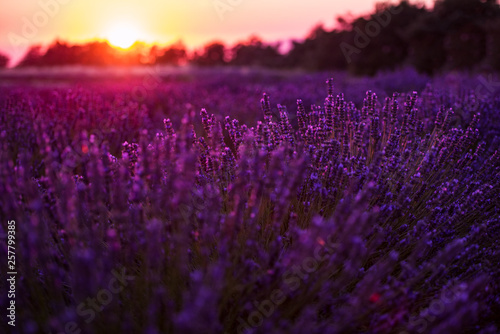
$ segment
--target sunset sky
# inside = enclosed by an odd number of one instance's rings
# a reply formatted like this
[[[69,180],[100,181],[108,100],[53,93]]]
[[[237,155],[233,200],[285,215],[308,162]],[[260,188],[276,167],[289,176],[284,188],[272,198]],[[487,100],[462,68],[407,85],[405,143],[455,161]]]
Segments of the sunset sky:
[[[375,0],[351,0],[347,1],[323,0],[160,0],[0,0],[0,52],[7,54],[15,61],[24,55],[27,45],[36,43],[47,44],[57,38],[68,41],[78,42],[96,38],[107,39],[126,46],[135,38],[150,43],[169,44],[181,39],[191,48],[200,46],[207,42],[217,39],[231,44],[239,40],[244,40],[253,33],[267,41],[286,40],[305,37],[316,24],[323,23],[326,28],[333,28],[336,16],[348,13],[361,14],[370,12],[374,8]],[[427,0],[428,5],[433,1]]]

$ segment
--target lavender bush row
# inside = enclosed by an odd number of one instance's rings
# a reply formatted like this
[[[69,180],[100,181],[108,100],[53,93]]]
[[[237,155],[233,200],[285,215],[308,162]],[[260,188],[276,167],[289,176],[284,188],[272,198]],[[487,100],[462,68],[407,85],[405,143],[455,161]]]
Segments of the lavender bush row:
[[[118,96],[111,100],[95,91],[12,92],[2,97],[0,174],[1,233],[5,235],[7,218],[18,221],[18,331],[24,333],[401,333],[497,333],[500,325],[496,316],[500,310],[499,278],[499,188],[500,155],[496,150],[498,102],[484,98],[473,108],[466,103],[473,95],[446,97],[429,87],[420,98],[416,93],[389,96],[379,102],[376,93],[368,91],[360,108],[336,92],[330,78],[325,100],[308,108],[298,99],[296,112],[290,114],[283,104],[273,108],[267,93],[262,97],[262,118],[253,127],[228,116],[221,119],[202,108],[199,118],[189,106],[178,124],[166,118],[159,131],[145,107]],[[447,106],[461,103],[457,112]],[[1,305],[6,305],[6,296],[0,296]],[[0,253],[8,253],[3,242]]]

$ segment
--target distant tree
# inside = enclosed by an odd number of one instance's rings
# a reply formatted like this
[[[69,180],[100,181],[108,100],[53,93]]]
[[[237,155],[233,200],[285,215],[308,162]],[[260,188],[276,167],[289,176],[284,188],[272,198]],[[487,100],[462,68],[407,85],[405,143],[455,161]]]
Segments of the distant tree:
[[[156,63],[161,64],[180,65],[186,61],[187,56],[187,52],[183,42],[179,42],[163,50],[163,52],[158,52],[161,54],[156,57]]]
[[[321,26],[321,29],[316,29],[310,37],[314,42],[313,53],[308,55],[309,59],[305,58],[309,65],[305,67],[315,70],[336,69],[342,69],[346,67],[346,59],[339,46],[343,42],[348,38],[349,34],[345,31],[338,30],[328,31],[323,30]]]
[[[94,65],[101,66],[114,65],[116,64],[114,55],[115,49],[107,42],[99,42],[95,41],[97,42],[92,42],[85,45],[83,51],[82,63],[86,65]]]
[[[194,52],[193,56],[188,57],[185,46],[180,42],[163,49],[138,43],[126,50],[119,50],[104,42],[92,42],[78,46],[56,41],[43,53],[40,46],[32,46],[18,66],[46,66],[78,64],[104,66],[110,65],[163,64],[181,65],[189,60],[193,64],[201,66],[218,66],[228,64],[239,66],[285,67],[290,68],[298,67],[310,70],[331,70],[346,69],[353,74],[372,75],[381,70],[391,70],[399,66],[411,65],[421,72],[433,74],[442,70],[459,69],[473,69],[478,66],[500,70],[500,7],[497,0],[436,0],[434,9],[426,9],[422,3],[401,0],[399,4],[387,2],[378,3],[371,14],[357,17],[350,15],[338,17],[334,31],[317,24],[303,41],[294,41],[290,51],[283,56],[279,51],[279,44],[269,44],[254,36],[227,49],[222,42],[213,42]],[[6,67],[6,61],[0,58],[0,67]]]
[[[85,65],[99,66],[120,65],[134,65],[148,62],[147,55],[149,50],[144,43],[136,43],[128,50],[118,50],[110,45],[107,41],[95,41],[80,45],[71,45],[67,43],[59,41],[52,43],[43,54],[40,46],[32,46],[19,64],[18,67],[37,66]]]
[[[416,19],[407,33],[410,48],[409,63],[421,72],[432,74],[439,70],[462,69],[471,69],[487,60],[488,51],[499,50],[494,45],[498,39],[496,30],[491,28],[491,22],[498,22],[500,18],[500,9],[496,1],[484,0],[436,0],[434,9]],[[494,57],[490,57],[490,61],[495,62]]]
[[[493,69],[500,72],[500,57],[497,56],[500,54],[500,20],[495,20],[497,21],[489,22],[486,26],[486,31],[488,32],[487,37],[487,64]]]
[[[251,66],[278,67],[283,64],[283,56],[278,52],[279,44],[273,45],[264,44],[261,39],[255,36],[251,36],[247,41],[236,44],[231,50],[231,58],[230,65],[244,66],[248,65]]]
[[[79,51],[79,63],[85,65],[101,66],[124,65],[136,65],[141,63],[143,56],[141,53],[141,44],[131,47],[130,50],[122,51],[124,50],[118,50],[112,46],[106,41],[95,41],[82,45]]]
[[[338,27],[341,30],[347,30],[351,28],[350,18],[351,20],[352,18],[350,15],[349,17],[345,16],[337,16],[336,19]]]
[[[444,43],[447,56],[447,67],[450,69],[469,69],[478,64],[484,59],[487,54],[487,44],[488,34],[491,34],[486,27],[490,21],[500,20],[500,9],[496,1],[482,0],[438,0],[435,4],[433,15],[436,17],[435,22],[441,31],[446,31],[446,37]]]
[[[26,54],[16,67],[20,67],[41,66],[42,64],[42,58],[43,56],[42,51],[42,47],[39,45],[35,45],[30,47]]]
[[[448,59],[448,64],[451,69],[470,69],[481,62],[486,55],[486,31],[478,24],[471,22],[469,22],[449,32],[445,41],[445,47],[449,56]]]
[[[390,69],[410,63],[419,71],[431,74],[443,69],[469,69],[486,62],[493,68],[500,68],[500,62],[497,55],[500,48],[500,8],[496,0],[437,0],[434,9],[428,10],[421,4],[402,0],[398,5],[385,2],[376,4],[375,11],[368,15],[356,17],[337,17],[337,28],[329,32],[320,25],[315,27],[303,42],[294,41],[292,49],[285,55],[285,64],[289,67],[300,67],[312,70],[337,69],[347,69],[353,74],[374,75],[378,70]]]
[[[481,19],[498,19],[499,8],[496,0],[436,0],[433,13],[444,21],[441,23],[449,23],[455,21],[459,21]]]
[[[405,39],[403,32],[411,25],[414,20],[425,12],[422,6],[416,5],[403,1],[398,5],[378,4],[374,13],[370,15],[355,18],[351,17],[345,18],[337,17],[338,29],[331,31],[325,30],[323,26],[319,25],[314,28],[304,42],[295,42],[291,50],[286,56],[287,66],[300,67],[312,70],[339,69],[349,69],[352,73],[373,75],[380,69],[392,69],[400,65],[406,60],[408,53],[408,43]]]
[[[285,57],[285,62],[288,67],[299,67],[310,70],[341,69],[346,67],[346,62],[339,47],[345,34],[344,32],[335,30],[330,32],[326,31],[321,24],[313,28],[313,29],[304,42],[300,42],[294,41],[291,49]]]
[[[0,54],[0,68],[4,68],[7,67],[8,63],[9,63],[9,59],[6,55],[2,54]]]
[[[160,55],[161,51],[157,45],[153,45],[149,50],[147,57],[147,62],[145,63],[151,64],[155,64],[157,60],[157,59]]]
[[[445,33],[436,29],[427,29],[419,28],[412,32],[409,41],[410,45],[409,56],[409,62],[417,71],[431,75],[440,69],[445,65],[447,57],[445,48],[444,47]]]
[[[414,5],[406,1],[403,1],[397,5],[378,4],[374,13],[366,17],[362,17],[355,19],[352,23],[352,27],[350,40],[352,44],[356,39],[362,40],[365,45],[362,47],[357,46],[356,53],[352,55],[352,61],[348,66],[350,71],[356,74],[373,75],[380,70],[391,70],[403,64],[407,59],[409,52],[409,42],[405,35],[405,31],[407,31],[416,20],[426,14],[427,12],[423,6],[418,4]]]
[[[64,42],[59,41],[55,41],[52,45],[50,45],[46,52],[43,56],[41,60],[44,66],[71,65],[77,64],[79,60],[76,53],[77,49],[73,48]]]
[[[202,53],[195,52],[195,53],[192,59],[192,63],[196,65],[205,66],[213,66],[222,65],[226,64],[226,49],[224,45],[220,42],[213,42],[204,46]]]

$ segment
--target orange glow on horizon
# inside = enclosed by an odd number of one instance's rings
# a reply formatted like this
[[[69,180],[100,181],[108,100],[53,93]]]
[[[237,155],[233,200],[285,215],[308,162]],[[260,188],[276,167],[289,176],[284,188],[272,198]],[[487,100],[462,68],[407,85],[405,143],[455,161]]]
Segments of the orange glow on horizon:
[[[203,0],[172,0],[168,1],[148,0],[108,0],[104,1],[90,0],[72,1],[62,0],[11,1],[0,0],[0,52],[10,57],[12,65],[21,60],[32,45],[48,45],[57,40],[78,43],[94,40],[106,40],[114,47],[128,50],[137,41],[164,46],[181,40],[187,48],[194,49],[216,40],[222,40],[226,45],[231,45],[255,35],[267,42],[298,40],[305,38],[318,23],[324,23],[326,29],[334,29],[336,22],[335,17],[350,12],[354,15],[371,12],[377,0],[359,0],[343,1],[319,0],[306,2],[298,0],[291,0],[285,3],[281,0],[236,1],[224,0],[211,1]],[[426,4],[431,4],[433,0],[423,0]]]

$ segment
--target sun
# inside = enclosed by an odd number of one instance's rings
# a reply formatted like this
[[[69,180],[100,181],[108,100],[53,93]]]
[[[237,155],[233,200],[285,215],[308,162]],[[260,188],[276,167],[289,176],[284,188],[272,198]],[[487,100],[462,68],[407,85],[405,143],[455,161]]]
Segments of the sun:
[[[140,31],[137,27],[130,23],[119,23],[112,26],[107,32],[106,36],[110,44],[114,46],[126,49],[132,46],[140,37]]]

